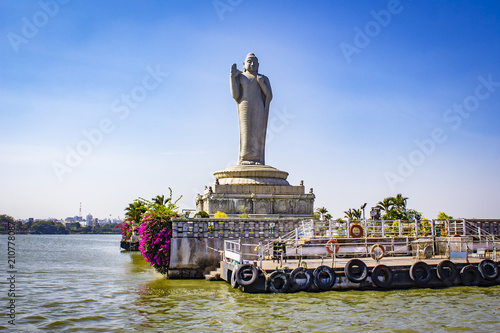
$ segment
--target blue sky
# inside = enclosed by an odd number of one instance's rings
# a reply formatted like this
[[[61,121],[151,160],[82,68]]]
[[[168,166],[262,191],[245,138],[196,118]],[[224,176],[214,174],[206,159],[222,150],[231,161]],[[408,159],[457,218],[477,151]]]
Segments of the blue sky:
[[[229,92],[229,69],[234,62],[240,66],[248,52],[254,52],[259,58],[261,73],[269,77],[273,91],[265,163],[289,173],[289,182],[296,185],[303,179],[307,189],[314,188],[316,207],[324,206],[336,217],[344,217],[343,211],[367,203],[369,208],[385,197],[401,193],[409,198],[408,205],[433,219],[440,210],[455,217],[498,218],[500,174],[500,9],[498,2],[445,1],[265,1],[232,0],[210,1],[40,1],[0,1],[0,158],[0,212],[19,218],[62,218],[76,215],[81,201],[83,215],[90,213],[99,218],[123,216],[123,209],[136,198],[167,194],[171,186],[182,208],[194,208],[194,196],[215,180],[212,173],[237,163],[238,145],[237,107]]]

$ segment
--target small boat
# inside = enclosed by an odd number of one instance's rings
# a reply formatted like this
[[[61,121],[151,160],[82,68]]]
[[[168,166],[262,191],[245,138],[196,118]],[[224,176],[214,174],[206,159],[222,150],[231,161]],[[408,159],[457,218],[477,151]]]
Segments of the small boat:
[[[122,239],[120,245],[121,248],[127,251],[139,251],[139,244],[138,240],[136,241],[134,241],[131,239],[128,240]]]
[[[135,227],[133,227],[132,231],[132,235],[129,239],[123,236],[120,244],[121,248],[127,251],[139,251],[139,239],[138,232]]]

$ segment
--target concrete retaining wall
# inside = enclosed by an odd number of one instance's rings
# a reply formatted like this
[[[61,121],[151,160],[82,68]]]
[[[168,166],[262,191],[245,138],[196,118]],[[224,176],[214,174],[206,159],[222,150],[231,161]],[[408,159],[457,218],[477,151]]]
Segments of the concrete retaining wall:
[[[252,244],[242,248],[245,253],[254,252],[255,248],[261,241],[265,244],[270,239],[281,237],[298,227],[301,220],[297,219],[240,219],[210,219],[173,219],[172,224],[173,231],[171,243],[170,265],[168,273],[168,279],[190,279],[203,278],[205,274],[219,267],[225,240],[241,240],[241,244]]]

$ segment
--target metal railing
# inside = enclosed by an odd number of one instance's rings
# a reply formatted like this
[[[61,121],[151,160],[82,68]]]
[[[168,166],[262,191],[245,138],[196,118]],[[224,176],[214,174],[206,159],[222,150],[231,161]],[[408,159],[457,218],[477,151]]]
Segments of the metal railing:
[[[474,257],[485,259],[490,258],[496,261],[500,250],[500,240],[487,243],[470,236],[463,237],[422,237],[418,238],[408,237],[364,238],[339,242],[329,243],[327,239],[316,239],[311,243],[306,242],[297,246],[294,242],[281,240],[282,243],[270,242],[263,247],[262,242],[258,244],[244,244],[240,241],[233,241],[225,240],[224,245],[224,260],[239,264],[259,261],[261,268],[263,260],[277,260],[281,262],[288,259],[309,260],[335,260],[335,258],[357,258],[370,257],[378,261],[385,257],[394,257],[403,256],[412,257],[418,260],[436,258],[457,259],[461,258],[468,260]],[[275,249],[279,249],[278,254]]]
[[[495,244],[499,239],[481,228],[471,223],[464,219],[456,220],[425,220],[421,221],[417,220],[365,220],[356,221],[344,220],[316,221],[312,220],[302,221],[299,227],[293,231],[277,239],[271,241],[262,248],[267,254],[276,242],[284,243],[292,250],[302,246],[304,242],[314,240],[338,238],[354,238],[358,239],[363,238],[410,238],[417,239],[423,237],[471,236],[476,241]],[[349,231],[353,224],[360,225],[363,234],[358,237],[353,237]]]
[[[384,248],[384,256],[413,256],[417,258],[426,258],[430,256],[444,256],[450,258],[457,258],[473,256],[492,257],[497,258],[497,253],[500,249],[500,238],[486,231],[482,228],[465,220],[441,220],[411,221],[399,220],[323,221],[305,220],[300,223],[299,227],[279,238],[270,240],[265,244],[242,244],[241,239],[224,241],[224,260],[241,263],[259,259],[262,267],[262,260],[276,258],[276,248],[282,245],[285,250],[284,256],[316,258],[341,257],[360,257],[373,255],[373,248],[375,244]],[[363,232],[360,237],[352,237],[348,232],[353,223],[362,226]],[[332,239],[338,239],[338,251],[334,254],[327,250],[327,242]]]
[[[223,257],[224,261],[229,261],[237,263],[243,263],[251,260],[260,259],[260,265],[262,268],[262,261],[264,257],[263,247],[260,241],[258,245],[254,244],[245,244],[241,242],[241,238],[237,240],[224,240],[224,246]],[[246,251],[243,250],[245,247],[250,249]]]

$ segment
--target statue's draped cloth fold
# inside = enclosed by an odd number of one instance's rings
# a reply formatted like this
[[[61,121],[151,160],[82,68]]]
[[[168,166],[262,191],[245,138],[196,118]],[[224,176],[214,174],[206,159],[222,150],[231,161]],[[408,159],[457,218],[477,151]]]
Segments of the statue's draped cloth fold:
[[[239,129],[240,135],[240,143],[239,164],[249,163],[265,164],[265,145],[268,116],[269,111],[265,106],[265,96],[260,87],[256,78],[250,79],[245,76],[240,74],[238,78],[242,89],[242,95],[238,104]]]

